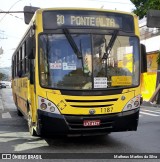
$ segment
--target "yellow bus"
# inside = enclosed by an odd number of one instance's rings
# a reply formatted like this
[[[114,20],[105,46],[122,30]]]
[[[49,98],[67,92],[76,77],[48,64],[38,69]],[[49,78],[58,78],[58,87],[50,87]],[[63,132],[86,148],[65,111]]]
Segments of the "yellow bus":
[[[39,136],[48,134],[73,136],[106,134],[112,132],[129,131],[133,131],[137,130],[139,116],[140,102],[141,97],[140,90],[140,76],[142,72],[145,72],[146,68],[145,56],[146,54],[144,45],[140,45],[139,36],[138,20],[136,15],[129,13],[99,9],[54,8],[48,9],[37,9],[30,21],[28,29],[21,40],[12,57],[12,89],[14,101],[17,107],[18,115],[22,115],[27,119],[30,133],[34,136],[39,135]],[[126,66],[126,57],[129,62]]]

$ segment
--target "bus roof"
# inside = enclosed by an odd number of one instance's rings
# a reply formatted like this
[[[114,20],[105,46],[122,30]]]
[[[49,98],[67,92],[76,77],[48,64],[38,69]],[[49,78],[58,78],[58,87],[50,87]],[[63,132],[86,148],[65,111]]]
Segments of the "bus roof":
[[[68,10],[69,11],[73,10],[72,11],[76,10],[74,11],[90,11],[103,12],[107,12],[116,13],[125,14],[129,15],[136,16],[136,15],[130,12],[127,12],[115,10],[101,9],[103,8],[97,9],[99,8],[83,8],[69,7],[65,7],[61,8],[63,7],[58,8],[60,7],[56,8],[41,8],[29,6],[25,6],[24,9],[24,13],[25,23],[28,24],[29,24],[29,23],[33,16],[36,12],[37,10],[37,13],[42,13],[44,11],[60,11],[65,10],[63,11],[67,10],[66,11]]]

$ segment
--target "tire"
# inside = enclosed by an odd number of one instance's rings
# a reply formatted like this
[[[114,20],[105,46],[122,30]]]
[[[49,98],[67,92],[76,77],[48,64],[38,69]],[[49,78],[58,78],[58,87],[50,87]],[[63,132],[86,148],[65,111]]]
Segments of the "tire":
[[[28,128],[31,136],[38,136],[38,135],[35,129],[35,125],[33,124],[30,110],[29,108],[28,117]]]
[[[17,115],[21,117],[23,116],[23,115],[19,109],[17,107]]]
[[[38,115],[37,117],[36,130],[37,135],[39,136],[43,136],[44,134],[44,132],[43,132],[38,119]]]

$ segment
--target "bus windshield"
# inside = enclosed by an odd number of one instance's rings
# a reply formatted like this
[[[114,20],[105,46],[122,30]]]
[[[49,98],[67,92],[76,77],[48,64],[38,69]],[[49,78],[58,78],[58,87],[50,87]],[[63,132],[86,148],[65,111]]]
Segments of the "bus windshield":
[[[112,35],[102,34],[74,34],[76,33],[70,35],[72,39],[72,43],[75,43],[76,48],[82,56],[78,58],[78,55],[66,36],[66,34],[41,34],[39,37],[39,60],[40,82],[41,86],[48,88],[59,89],[77,90],[90,89],[107,89],[119,87],[121,88],[137,86],[139,85],[139,75],[140,71],[139,62],[139,42],[137,36],[126,36],[116,35],[115,39],[112,43],[112,47],[109,47],[110,51],[108,52],[108,46],[113,37]]]

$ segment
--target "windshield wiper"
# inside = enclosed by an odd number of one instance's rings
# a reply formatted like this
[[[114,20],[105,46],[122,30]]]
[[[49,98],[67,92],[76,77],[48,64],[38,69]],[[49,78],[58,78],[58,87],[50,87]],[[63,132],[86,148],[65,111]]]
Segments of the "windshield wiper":
[[[68,30],[69,29],[64,28],[66,29],[63,29],[65,35],[73,50],[77,56],[78,59],[82,59],[82,53],[77,46],[73,38]]]
[[[117,30],[115,30],[113,34],[107,47],[106,48],[106,54],[105,52],[102,58],[103,59],[107,59],[109,54],[110,54],[112,48],[117,37],[119,31]]]

